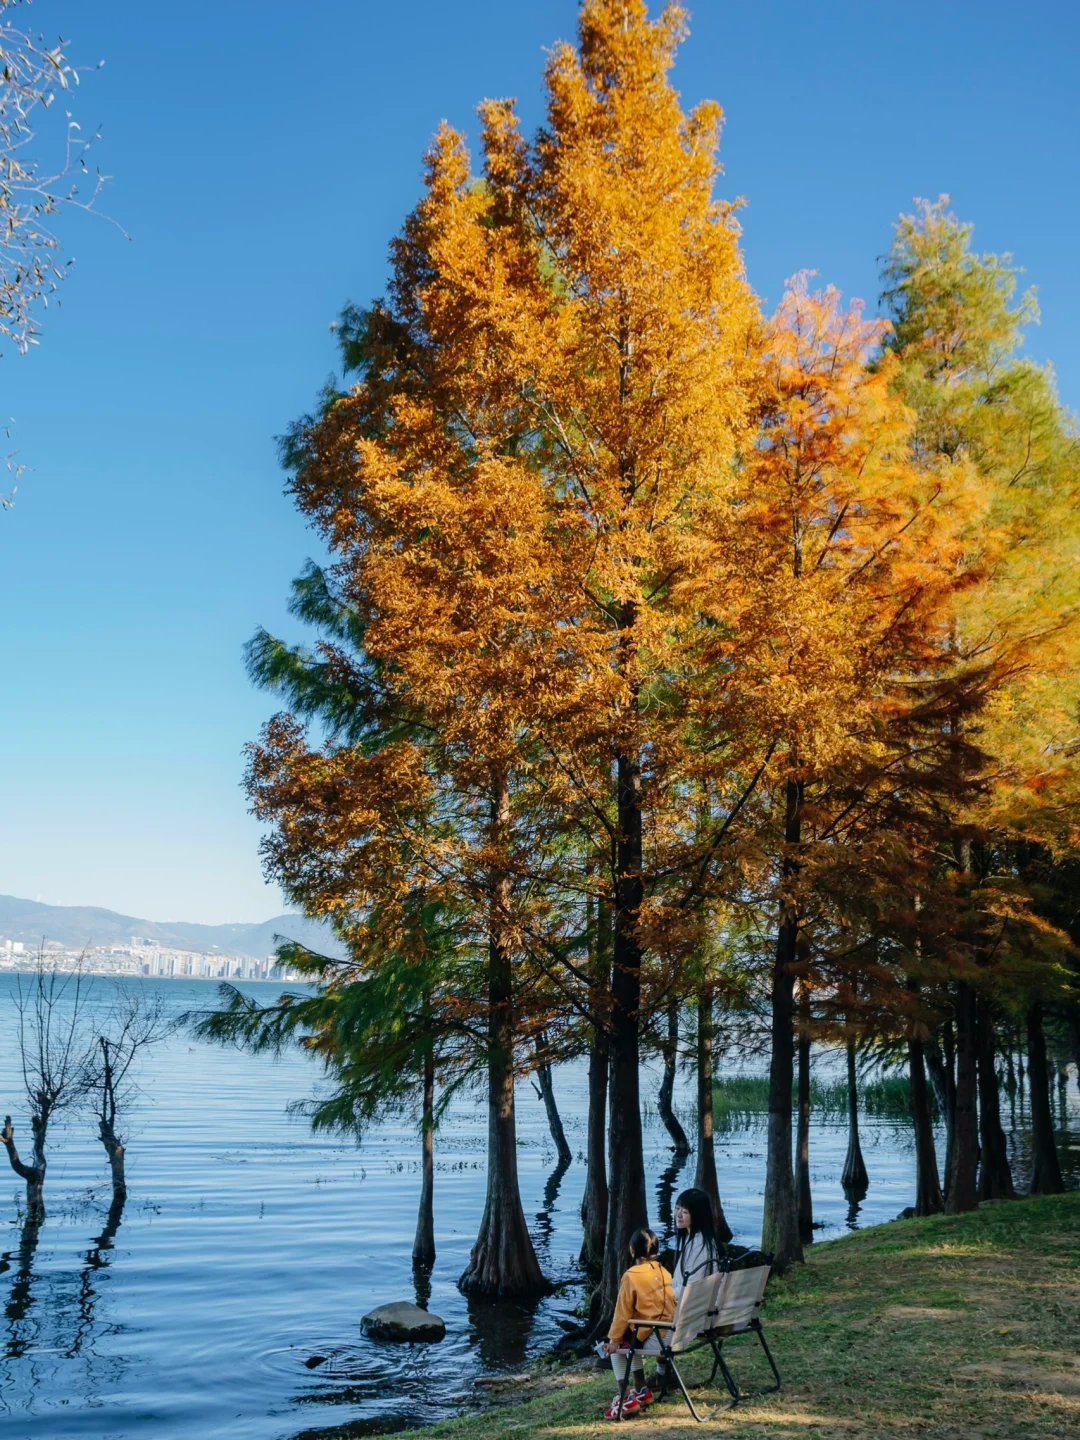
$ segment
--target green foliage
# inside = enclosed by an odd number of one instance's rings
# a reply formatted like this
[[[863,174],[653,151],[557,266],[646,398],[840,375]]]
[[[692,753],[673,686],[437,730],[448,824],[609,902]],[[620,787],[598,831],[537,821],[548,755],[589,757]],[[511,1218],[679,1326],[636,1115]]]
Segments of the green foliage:
[[[376,965],[363,952],[364,927],[350,932],[352,956],[346,962],[326,957],[291,942],[278,948],[279,962],[293,966],[315,983],[313,991],[285,993],[266,1006],[226,982],[218,987],[222,1005],[215,1012],[185,1016],[200,1038],[237,1046],[253,1053],[277,1053],[296,1045],[320,1061],[332,1088],[319,1097],[295,1102],[292,1108],[309,1116],[314,1129],[359,1134],[380,1117],[413,1107],[426,1060],[430,1057],[443,1079],[437,1116],[441,1114],[459,1084],[483,1061],[483,1040],[460,1011],[450,980],[450,964],[458,956],[453,921],[432,907],[404,908],[410,926],[398,951],[381,951]],[[454,967],[454,986],[464,982],[460,958]],[[368,929],[373,935],[378,928],[372,917]]]

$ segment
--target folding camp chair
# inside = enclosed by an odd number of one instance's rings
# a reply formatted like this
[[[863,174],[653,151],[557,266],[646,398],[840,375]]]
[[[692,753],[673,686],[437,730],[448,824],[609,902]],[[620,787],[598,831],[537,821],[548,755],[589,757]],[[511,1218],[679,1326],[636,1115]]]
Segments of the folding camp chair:
[[[732,1398],[732,1405],[737,1405],[741,1400],[777,1392],[781,1386],[781,1378],[774,1358],[765,1338],[759,1315],[771,1266],[761,1265],[746,1269],[730,1271],[720,1277],[715,1311],[711,1318],[711,1327],[705,1334],[714,1352],[714,1364],[710,1379],[720,1370]],[[753,1391],[743,1391],[734,1379],[725,1360],[723,1349],[724,1341],[748,1331],[756,1334],[776,1383]]]
[[[686,1284],[672,1322],[661,1322],[632,1319],[631,1353],[646,1343],[638,1339],[638,1329],[646,1329],[657,1336],[661,1355],[696,1421],[703,1422],[739,1404],[741,1400],[779,1391],[781,1378],[758,1317],[771,1267],[764,1265],[705,1277]],[[724,1341],[748,1330],[756,1333],[777,1383],[752,1392],[742,1391],[728,1367],[722,1349]],[[730,1396],[726,1402],[704,1413],[699,1413],[680,1374],[675,1360],[706,1346],[712,1349],[714,1362],[708,1385],[720,1370]],[[628,1363],[619,1394],[619,1417],[631,1368]]]

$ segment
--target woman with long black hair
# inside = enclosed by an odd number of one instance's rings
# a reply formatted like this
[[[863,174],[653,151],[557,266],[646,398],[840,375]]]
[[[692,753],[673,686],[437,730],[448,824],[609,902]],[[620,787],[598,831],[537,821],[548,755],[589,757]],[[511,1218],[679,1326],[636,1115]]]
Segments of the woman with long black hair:
[[[673,1267],[672,1288],[677,1301],[686,1284],[716,1273],[720,1267],[722,1252],[716,1236],[712,1202],[707,1192],[696,1187],[681,1192],[675,1203],[674,1214],[677,1242],[676,1260]]]

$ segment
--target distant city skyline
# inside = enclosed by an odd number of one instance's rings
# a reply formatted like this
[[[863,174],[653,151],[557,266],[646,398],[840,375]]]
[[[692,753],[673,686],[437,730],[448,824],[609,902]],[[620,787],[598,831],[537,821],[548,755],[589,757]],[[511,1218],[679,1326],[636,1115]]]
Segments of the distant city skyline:
[[[272,955],[260,960],[245,956],[170,949],[151,945],[105,946],[70,948],[54,943],[47,943],[38,949],[20,942],[0,939],[0,971],[30,972],[40,956],[47,967],[55,966],[60,971],[106,977],[280,981],[291,981],[300,978],[294,967],[277,963]]]
[[[244,748],[276,706],[245,679],[240,649],[259,624],[292,639],[304,633],[286,611],[290,580],[320,547],[285,497],[273,439],[311,405],[337,358],[329,326],[348,299],[363,304],[384,289],[387,247],[420,193],[423,152],[442,117],[476,137],[475,104],[488,96],[518,95],[526,134],[539,123],[544,48],[575,31],[573,0],[514,6],[491,0],[385,7],[313,0],[302,11],[237,0],[216,7],[210,29],[136,0],[37,0],[32,26],[66,38],[75,64],[106,63],[63,102],[87,130],[104,127],[95,158],[111,176],[101,207],[128,231],[75,214],[60,226],[75,269],[44,317],[41,347],[2,359],[7,447],[27,464],[13,510],[0,513],[0,562],[8,619],[0,631],[0,890],[54,904],[104,906],[131,915],[216,923],[260,920],[286,908],[259,870],[259,830],[241,788]],[[876,308],[877,266],[898,213],[947,190],[982,250],[1012,251],[1044,309],[1028,352],[1055,362],[1065,403],[1080,406],[1080,295],[1075,284],[1080,116],[1074,93],[1080,10],[1064,4],[913,0],[900,9],[836,0],[822,3],[699,0],[674,78],[686,104],[711,96],[725,107],[723,194],[748,198],[741,216],[749,280],[772,307],[787,277],[804,268]]]

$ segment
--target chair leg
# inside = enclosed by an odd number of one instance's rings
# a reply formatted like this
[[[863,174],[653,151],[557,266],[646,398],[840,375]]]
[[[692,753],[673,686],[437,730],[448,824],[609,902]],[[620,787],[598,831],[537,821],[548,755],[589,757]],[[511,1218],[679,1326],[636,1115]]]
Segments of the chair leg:
[[[749,1328],[755,1332],[763,1349],[776,1383],[767,1387],[763,1387],[750,1392],[742,1391],[732,1375],[724,1359],[718,1354],[719,1364],[731,1393],[737,1397],[736,1402],[775,1393],[781,1389],[781,1378],[773,1356],[765,1338],[760,1322],[752,1322]],[[723,1342],[716,1342],[718,1351]]]
[[[693,1401],[677,1367],[672,1359],[669,1363],[671,1371],[674,1375],[680,1391],[695,1421],[702,1423],[731,1408],[737,1403],[737,1398],[730,1399],[725,1403],[700,1414]]]
[[[631,1344],[622,1381],[619,1388],[617,1421],[621,1422],[623,1418],[623,1408],[632,1372],[634,1357],[638,1352],[638,1347],[635,1330]]]
[[[742,1397],[742,1393],[723,1357],[722,1350],[722,1341],[714,1342],[714,1348],[716,1359],[716,1365],[720,1368],[727,1388],[732,1397],[732,1406],[738,1405]]]
[[[628,1387],[631,1371],[630,1359],[628,1359],[619,1388],[616,1421],[620,1423],[623,1418],[623,1408]]]
[[[714,1357],[713,1366],[707,1381],[704,1383],[707,1385],[711,1384],[715,1379],[718,1370],[723,1363],[718,1342],[714,1338],[710,1342]]]
[[[689,1388],[696,1389],[704,1389],[712,1385],[715,1380],[718,1370],[724,1365],[719,1352],[719,1343],[714,1337],[707,1337],[714,1356],[713,1366],[709,1376],[704,1381],[692,1382]]]
[[[760,1322],[756,1322],[751,1326],[756,1332],[769,1364],[776,1382],[775,1385],[762,1390],[756,1393],[763,1394],[776,1393],[781,1387],[781,1377],[771,1351],[768,1345]]]
[[[660,1353],[657,1357],[658,1363],[658,1376],[659,1374],[659,1362],[663,1363],[664,1368],[660,1384],[660,1392],[657,1398],[662,1400],[675,1389],[672,1379],[674,1368],[674,1359],[671,1351],[661,1343]]]

